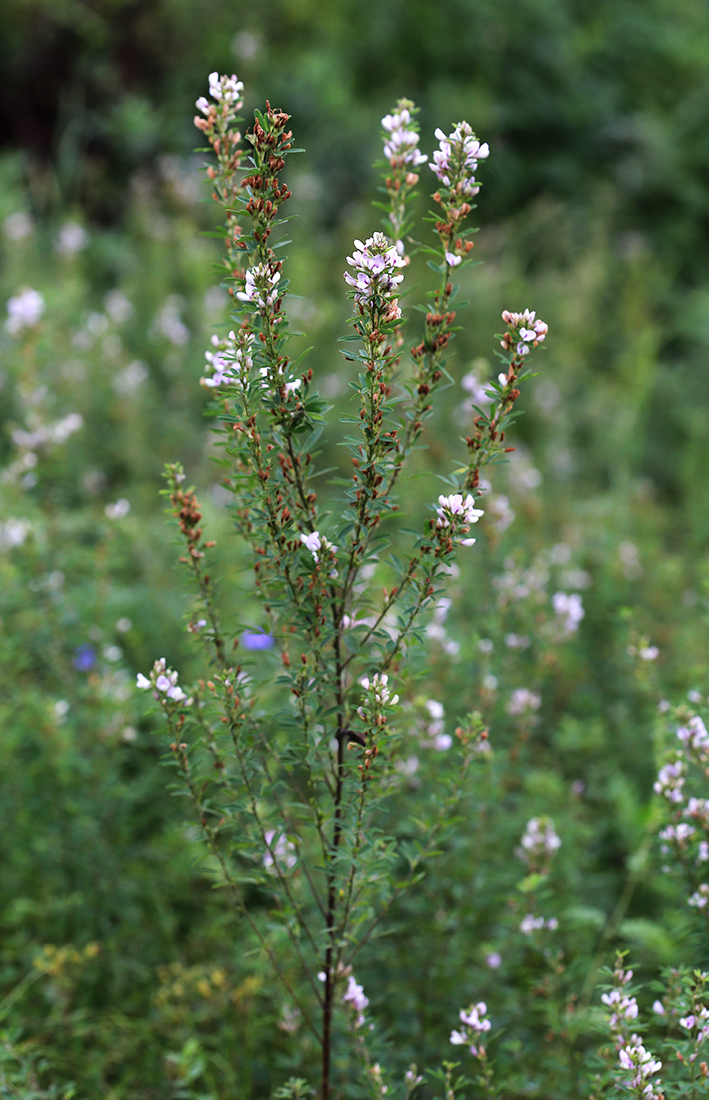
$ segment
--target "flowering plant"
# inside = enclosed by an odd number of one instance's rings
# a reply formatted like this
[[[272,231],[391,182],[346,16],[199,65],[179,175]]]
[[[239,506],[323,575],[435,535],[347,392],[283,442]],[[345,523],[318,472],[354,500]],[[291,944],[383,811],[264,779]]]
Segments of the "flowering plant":
[[[310,371],[292,358],[286,308],[289,280],[275,240],[290,191],[280,177],[293,144],[288,115],[267,105],[243,138],[237,127],[242,83],[214,72],[195,121],[217,157],[206,171],[226,214],[225,280],[235,306],[230,334],[213,338],[203,383],[213,395],[224,462],[223,487],[233,495],[234,527],[251,550],[255,587],[264,617],[259,639],[270,638],[272,657],[254,662],[225,628],[208,560],[214,542],[206,536],[201,507],[180,466],[168,466],[166,493],[186,547],[183,560],[196,584],[197,604],[189,627],[205,648],[205,676],[187,692],[161,658],[137,686],[152,690],[170,731],[172,758],[197,813],[217,877],[283,985],[288,1020],[301,1022],[320,1054],[320,1097],[327,1100],[354,1056],[376,1096],[386,1092],[385,1070],[370,1057],[365,995],[352,970],[357,957],[378,933],[397,898],[416,881],[447,831],[474,762],[486,758],[487,734],[478,715],[462,718],[456,732],[456,766],[430,807],[422,807],[412,843],[386,831],[386,806],[407,783],[405,663],[421,620],[437,603],[458,546],[473,546],[470,530],[482,517],[480,471],[503,454],[530,348],[544,340],[547,326],[528,311],[504,314],[500,375],[487,389],[488,407],[477,409],[466,438],[467,462],[450,479],[422,530],[409,536],[396,531],[401,473],[432,412],[454,330],[454,281],[472,249],[469,202],[478,192],[477,167],[490,153],[464,121],[440,139],[430,166],[437,178],[434,244],[424,249],[437,280],[426,306],[423,330],[406,357],[401,285],[410,259],[409,200],[424,162],[414,105],[404,99],[382,120],[385,158],[385,230],[355,242],[344,277],[354,307],[345,359],[352,367],[353,414],[346,419],[351,472],[340,503],[316,493],[317,449],[327,411]],[[481,1002],[465,1012],[455,1039],[483,1058],[476,1036],[491,1027]],[[453,740],[437,730],[434,748],[446,751]],[[390,581],[378,595],[371,578],[386,574]],[[270,900],[266,916],[253,892]],[[396,536],[401,558],[387,547]],[[412,1066],[406,1088],[418,1079]],[[541,844],[551,845],[549,825]]]

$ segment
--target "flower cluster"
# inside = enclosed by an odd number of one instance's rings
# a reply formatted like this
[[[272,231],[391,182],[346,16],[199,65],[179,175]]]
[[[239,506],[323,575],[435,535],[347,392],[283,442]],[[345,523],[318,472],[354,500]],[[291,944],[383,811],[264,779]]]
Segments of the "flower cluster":
[[[425,727],[425,738],[421,740],[421,747],[426,748],[433,748],[439,751],[446,751],[452,747],[453,740],[451,735],[444,732],[445,728],[444,716],[445,712],[443,705],[437,700],[430,699],[425,702],[425,709],[428,715]]]
[[[228,385],[238,379],[247,377],[253,365],[251,350],[254,338],[254,334],[239,330],[238,336],[232,329],[226,339],[221,340],[215,335],[210,339],[214,350],[205,352],[205,358],[211,372],[200,379],[200,383],[207,388],[217,388]]]
[[[670,825],[660,831],[659,836],[660,840],[673,843],[678,847],[683,847],[694,836],[696,831],[694,827],[685,822],[681,822],[676,825]],[[669,850],[668,844],[663,844],[661,850],[666,854]]]
[[[709,902],[709,884],[701,883],[698,888],[688,899],[688,905],[699,910],[704,910]]]
[[[655,792],[664,796],[670,803],[677,804],[683,801],[682,789],[685,779],[683,774],[684,764],[680,755],[675,760],[664,765],[659,770],[657,779],[653,786]]]
[[[679,1023],[681,1027],[690,1032],[696,1031],[696,1039],[697,1045],[709,1037],[709,1009],[703,1005],[694,1006],[694,1011],[685,1017],[679,1018]]]
[[[439,127],[434,133],[439,142],[439,149],[434,152],[430,167],[441,182],[463,198],[471,198],[479,192],[480,184],[475,178],[478,161],[489,157],[489,148],[487,144],[480,143],[467,122],[461,121],[448,136]]]
[[[567,593],[560,591],[552,595],[552,606],[558,621],[558,625],[563,635],[570,635],[576,632],[581,621],[585,615],[581,595],[577,593]]]
[[[491,1029],[491,1024],[487,1016],[487,1006],[483,1001],[470,1006],[466,1009],[459,1010],[459,1018],[464,1026],[451,1032],[450,1039],[451,1044],[467,1046],[472,1057],[484,1057],[485,1049],[479,1042],[480,1037]]]
[[[520,847],[516,849],[517,856],[531,868],[538,869],[542,867],[548,868],[549,863],[561,845],[561,840],[555,831],[553,820],[549,816],[530,818],[520,842]]]
[[[542,916],[536,916],[532,913],[524,916],[520,924],[520,931],[525,935],[531,936],[534,932],[546,929],[550,931],[555,931],[558,927],[558,919],[554,917],[546,919]]]
[[[384,145],[384,154],[391,161],[392,167],[397,168],[409,165],[414,168],[427,161],[428,157],[417,148],[419,141],[419,134],[411,127],[412,119],[410,110],[405,106],[391,114],[386,115],[381,121],[382,126],[389,136]]]
[[[364,1011],[370,1002],[363,991],[363,987],[357,983],[353,975],[349,974],[347,988],[342,998],[343,1004],[350,1006],[354,1015],[354,1024],[357,1029],[365,1023]]]
[[[399,701],[399,695],[391,695],[388,685],[388,675],[384,673],[376,673],[371,680],[367,677],[363,677],[360,681],[360,685],[367,691],[372,693],[375,702],[380,709],[387,705],[392,707],[397,705]]]
[[[355,276],[345,271],[344,276],[347,283],[355,289],[354,300],[365,309],[371,309],[378,299],[392,299],[386,320],[398,320],[401,315],[395,295],[398,284],[403,280],[403,275],[396,274],[397,269],[405,266],[406,262],[382,233],[377,232],[364,243],[357,239],[354,241],[355,249],[352,255],[347,257],[347,263],[355,269]]]
[[[262,858],[263,866],[268,869],[273,869],[276,865],[280,868],[292,869],[297,861],[295,844],[287,838],[286,834],[280,834],[276,839],[276,830],[265,830],[264,837],[267,849]]]
[[[449,528],[459,529],[466,534],[470,525],[477,522],[484,513],[483,510],[474,508],[474,497],[470,493],[464,498],[462,494],[453,494],[449,496],[439,495],[438,501],[436,527],[444,531]],[[464,538],[460,540],[462,546],[469,546],[474,544],[476,540],[472,538]]]
[[[260,264],[246,270],[244,290],[236,292],[237,299],[246,303],[254,303],[258,309],[266,309],[272,306],[277,302],[279,295],[277,287],[281,277],[280,271],[272,269],[270,264]]]
[[[521,716],[535,711],[539,709],[541,705],[541,695],[526,688],[518,688],[513,691],[509,701],[506,707],[507,713],[513,716]],[[527,828],[529,829],[533,822],[537,822],[537,819],[532,819]]]
[[[611,1010],[609,1021],[610,1028],[615,1032],[622,1028],[622,1025],[638,1018],[638,1007],[636,997],[628,996],[621,990],[617,988],[601,996],[601,1002]]]
[[[8,318],[6,322],[6,329],[11,336],[17,336],[23,328],[31,327],[39,321],[45,310],[45,302],[43,297],[38,291],[28,288],[8,300],[7,305]]]
[[[149,678],[140,673],[137,674],[136,685],[139,689],[145,690],[152,689],[154,698],[164,703],[181,703],[185,705],[190,705],[192,701],[178,684],[178,672],[167,668],[165,658],[160,658],[155,662],[150,674]]]
[[[530,345],[535,347],[544,340],[548,331],[548,324],[536,318],[536,312],[526,309],[521,313],[517,313],[506,310],[502,311],[502,319],[514,329],[514,333],[507,333],[501,342],[506,351],[516,344],[515,349],[517,356],[526,356],[530,350]]]
[[[337,551],[337,547],[328,541],[326,537],[321,535],[317,530],[307,534],[300,533],[300,541],[311,553],[315,561],[319,563],[321,550],[327,552],[333,557]]]
[[[241,96],[244,86],[243,82],[237,79],[235,73],[230,76],[222,75],[215,71],[209,74],[209,93],[216,102],[224,105],[233,111],[239,111],[243,105]],[[197,99],[195,105],[207,118],[214,109],[214,105],[209,103],[206,97],[203,96]]]
[[[650,1052],[645,1049],[638,1036],[633,1035],[630,1043],[619,1050],[619,1061],[622,1069],[633,1074],[627,1083],[629,1087],[646,1100],[661,1100],[660,1082],[651,1082],[650,1078],[662,1068],[662,1062],[654,1059]]]
[[[709,734],[701,717],[695,715],[687,722],[686,726],[680,727],[677,732],[678,739],[703,762],[709,758]]]

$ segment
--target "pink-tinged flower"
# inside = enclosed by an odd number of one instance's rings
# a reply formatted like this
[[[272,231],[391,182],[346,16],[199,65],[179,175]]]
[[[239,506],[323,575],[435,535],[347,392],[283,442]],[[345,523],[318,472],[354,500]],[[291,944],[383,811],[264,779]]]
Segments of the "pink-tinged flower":
[[[519,688],[514,690],[506,707],[507,713],[514,716],[518,716],[538,710],[541,705],[541,695],[526,688]],[[532,819],[527,827],[528,830],[539,819]],[[524,847],[526,838],[528,838],[526,833],[522,841]]]
[[[215,350],[205,352],[205,358],[212,375],[207,374],[199,381],[207,388],[220,388],[247,377],[253,366],[251,348],[255,335],[240,329],[237,334],[233,329],[226,338],[221,340],[216,336],[212,336],[211,343]]]
[[[685,779],[683,774],[684,768],[682,760],[678,758],[673,762],[663,765],[658,773],[658,777],[653,786],[655,792],[664,796],[669,802],[676,804],[683,801],[682,789]]]
[[[15,336],[24,328],[32,327],[39,321],[45,311],[45,302],[43,296],[34,289],[28,288],[8,300],[7,305],[8,318],[6,322],[6,329],[10,335]]]
[[[263,866],[269,870],[277,865],[279,869],[292,869],[297,861],[295,844],[287,838],[286,834],[281,834],[276,838],[276,830],[265,830],[264,837],[267,847],[262,859]]]
[[[349,975],[347,988],[342,998],[343,1003],[350,1006],[354,1011],[355,1015],[355,1027],[361,1027],[365,1021],[364,1012],[369,1003],[368,999],[364,994],[362,986],[357,983],[353,975]]]
[[[412,117],[409,109],[404,107],[384,117],[381,121],[381,125],[388,135],[384,145],[384,154],[391,162],[393,168],[402,167],[406,165],[415,168],[427,161],[428,157],[417,148],[419,141],[419,134],[412,126]]]
[[[678,846],[683,847],[688,840],[694,835],[696,831],[695,827],[684,822],[681,822],[676,825],[670,825],[660,831],[659,838],[664,841],[675,842]]]
[[[628,1084],[634,1089],[642,1089],[642,1094],[649,1100],[653,1100],[658,1094],[654,1091],[656,1086],[659,1093],[659,1082],[653,1086],[648,1079],[662,1068],[662,1062],[654,1059],[650,1052],[637,1040],[637,1036],[633,1036],[633,1042],[622,1047],[619,1051],[619,1060],[621,1068],[633,1074]]]
[[[551,818],[545,816],[529,820],[516,853],[523,861],[529,864],[537,862],[541,859],[550,859],[560,847],[562,843],[554,828],[554,823]]]
[[[475,178],[478,161],[489,157],[489,146],[479,142],[468,123],[463,121],[457,124],[451,134],[447,135],[439,128],[434,133],[439,142],[439,149],[434,152],[430,167],[442,184],[464,198],[471,198],[479,192],[480,184]]]
[[[462,256],[454,254],[450,252],[446,252],[445,257],[446,261],[450,267],[455,267],[459,265],[462,261]]]
[[[136,679],[136,687],[143,690],[152,688],[154,697],[164,703],[168,700],[174,703],[182,703],[186,706],[192,704],[192,699],[187,697],[185,693],[178,683],[178,672],[167,668],[165,658],[160,658],[155,662],[149,679],[139,672]]]
[[[347,263],[355,269],[355,274],[344,273],[345,281],[355,289],[354,300],[366,308],[372,307],[376,299],[390,299],[387,320],[397,320],[401,315],[395,295],[398,284],[403,280],[403,276],[395,272],[400,268],[406,266],[406,262],[399,253],[396,247],[390,244],[384,234],[377,232],[364,243],[356,238],[354,242],[355,248],[352,255],[347,257]]]
[[[474,497],[470,493],[464,498],[462,494],[451,494],[450,496],[440,495],[438,501],[436,527],[443,530],[450,528],[454,531],[467,533],[470,525],[477,522],[484,513],[483,510],[474,508]],[[469,546],[474,544],[476,540],[472,538],[464,538],[459,540],[462,546]]]
[[[610,1017],[610,1026],[615,1030],[624,1022],[628,1022],[637,1018],[638,1014],[638,1005],[635,997],[629,997],[621,993],[618,989],[614,989],[610,993],[601,995],[601,1002],[612,1010]]]
[[[466,1009],[459,1010],[459,1018],[464,1027],[452,1030],[449,1042],[453,1045],[464,1045],[468,1047],[470,1054],[474,1057],[483,1057],[486,1049],[478,1043],[479,1037],[491,1029],[491,1022],[486,1016],[488,1006],[483,1002],[471,1005]]]
[[[272,271],[268,264],[260,264],[247,270],[245,274],[245,281],[244,290],[236,293],[238,299],[246,303],[253,303],[260,309],[266,309],[274,304],[279,296],[277,286],[281,277],[279,271]]]
[[[332,544],[316,530],[316,531],[306,534],[301,533],[299,537],[301,542],[311,553],[316,562],[320,560],[320,551],[326,551],[333,555],[337,552],[337,547]]]
[[[312,553],[313,557],[317,560],[317,553],[321,546],[320,536],[318,530],[307,534],[300,533],[300,542]]]
[[[544,340],[548,331],[548,324],[536,318],[536,313],[527,309],[520,313],[512,312],[508,310],[502,311],[502,319],[510,326],[517,331],[516,355],[521,356],[529,354],[530,346],[536,346]],[[503,339],[502,344],[507,349],[507,343]]]
[[[703,760],[709,747],[709,735],[702,719],[698,716],[694,716],[688,721],[687,725],[678,729],[677,733],[677,737],[691,749],[698,753]]]
[[[692,907],[702,910],[707,907],[709,900],[709,884],[702,883],[694,893],[690,897],[688,900],[688,904]]]
[[[577,593],[556,592],[552,597],[552,605],[560,627],[564,634],[569,635],[576,632],[581,621],[585,615],[581,595]]]

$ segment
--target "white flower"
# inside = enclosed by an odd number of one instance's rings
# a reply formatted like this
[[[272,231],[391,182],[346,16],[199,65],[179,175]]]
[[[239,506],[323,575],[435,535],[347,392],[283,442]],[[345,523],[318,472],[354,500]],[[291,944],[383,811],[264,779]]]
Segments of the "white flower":
[[[502,319],[513,328],[517,330],[518,338],[516,349],[516,355],[521,356],[528,354],[530,349],[529,345],[536,346],[544,340],[548,331],[548,324],[537,318],[535,311],[525,310],[521,313],[517,313],[506,310],[502,311]],[[507,343],[503,340],[503,347],[507,348]]]
[[[34,225],[31,217],[25,211],[17,211],[7,216],[4,221],[2,227],[4,232],[11,240],[16,241],[20,240],[27,236],[33,231]]]
[[[301,542],[311,553],[317,563],[320,559],[319,551],[326,551],[333,555],[337,552],[337,547],[330,542],[316,530],[316,531],[307,534],[301,533],[299,537]]]
[[[541,930],[544,926],[544,918],[540,916],[535,918],[533,914],[527,914],[523,919],[520,925],[520,931],[526,935],[531,935],[534,931]]]
[[[699,885],[698,889],[688,900],[688,904],[699,909],[705,909],[709,900],[709,884],[702,884]]]
[[[301,543],[311,552],[315,560],[318,560],[318,552],[321,547],[321,539],[318,531],[317,530],[307,534],[301,533],[300,538]]]
[[[493,398],[488,393],[475,372],[470,372],[461,379],[461,385],[467,394],[470,396],[472,404],[483,408],[492,403]]]
[[[185,706],[192,704],[192,699],[188,698],[178,683],[178,672],[167,668],[165,658],[159,658],[154,665],[149,679],[139,673],[136,680],[136,688],[143,689],[152,688],[154,697],[159,700],[169,700],[174,703],[183,702]]]
[[[253,302],[258,308],[265,309],[273,305],[277,300],[279,295],[276,289],[281,277],[279,271],[272,271],[268,264],[259,264],[246,271],[244,290],[236,292],[236,297],[241,301],[248,303]]]
[[[38,292],[30,288],[23,290],[17,295],[9,299],[7,304],[8,318],[6,322],[6,330],[15,337],[23,328],[31,327],[39,321],[45,310],[45,302],[43,296]]]
[[[384,145],[384,154],[392,163],[392,167],[402,167],[407,164],[414,168],[428,160],[427,155],[418,150],[419,134],[411,128],[411,115],[408,108],[403,108],[391,114],[387,115],[380,121],[382,126],[389,136]]]
[[[470,198],[478,193],[480,185],[474,176],[479,160],[489,157],[489,146],[479,142],[468,123],[463,121],[459,123],[448,136],[439,128],[434,133],[439,142],[439,149],[433,153],[433,162],[430,167],[439,180],[447,187],[451,187],[457,194],[464,198]]]
[[[405,266],[406,262],[399,253],[396,247],[391,245],[383,234],[377,232],[364,243],[356,238],[354,242],[355,248],[352,255],[347,257],[347,263],[355,269],[355,275],[344,272],[344,278],[349,285],[355,288],[355,301],[367,308],[373,304],[376,298],[388,298],[392,300],[387,316],[388,320],[397,320],[401,315],[395,294],[398,285],[403,279],[403,275],[396,274],[397,269]]]
[[[243,102],[239,96],[244,87],[243,82],[238,80],[234,73],[230,76],[222,75],[215,71],[209,74],[209,94],[219,103],[223,103],[233,111],[239,110]],[[196,107],[205,115],[209,115],[211,106],[208,100],[204,96],[197,98]]]
[[[653,786],[655,792],[662,795],[672,803],[678,803],[683,801],[682,787],[685,781],[683,774],[684,766],[680,758],[663,766],[658,773],[658,777]]]
[[[676,825],[670,825],[659,832],[659,839],[666,841],[675,841],[680,847],[696,833],[694,826],[681,822]]]
[[[87,246],[89,239],[87,231],[78,223],[69,221],[61,227],[55,247],[56,252],[60,255],[65,257],[69,257],[82,250]]]
[[[638,1014],[638,1005],[635,997],[629,997],[621,994],[619,990],[615,989],[609,993],[601,995],[601,1000],[605,1005],[613,1010],[610,1019],[610,1024],[612,1028],[616,1029],[623,1018],[626,1022],[637,1018]]]
[[[585,615],[581,595],[577,593],[568,594],[564,592],[557,592],[552,597],[552,605],[562,630],[565,634],[569,635],[575,632]]]
[[[240,379],[247,379],[253,365],[251,350],[255,334],[239,329],[238,334],[232,330],[225,339],[220,340],[217,336],[212,336],[211,343],[215,350],[205,352],[205,359],[213,374],[204,376],[200,381],[202,385],[208,388],[222,387]]]
[[[364,1022],[364,1017],[363,1013],[369,1002],[368,998],[364,994],[363,987],[356,982],[353,975],[349,975],[347,988],[343,996],[342,1000],[344,1004],[351,1005],[357,1015],[356,1017],[355,1026],[360,1027]]]
[[[276,830],[265,830],[264,837],[267,849],[262,858],[263,866],[268,869],[273,868],[275,863],[290,870],[296,864],[297,860],[295,844],[287,838],[286,834],[280,834],[276,840]]]
[[[131,506],[129,501],[125,498],[120,498],[115,503],[107,504],[104,509],[106,516],[110,519],[119,519],[123,518],[130,512]]]
[[[453,1045],[463,1045],[468,1046],[469,1052],[475,1057],[484,1056],[484,1048],[478,1044],[479,1037],[491,1030],[491,1022],[486,1018],[487,1007],[484,1002],[470,1005],[467,1009],[460,1010],[459,1018],[464,1026],[460,1029],[454,1029],[451,1033],[449,1042]]]
[[[456,255],[448,251],[445,254],[445,259],[447,263],[450,267],[455,267],[459,265],[462,261],[463,257],[459,255]]]
[[[398,695],[391,696],[388,686],[388,675],[385,673],[376,673],[371,680],[367,677],[360,678],[360,684],[366,691],[374,694],[375,701],[380,708],[388,704],[390,706],[396,706],[400,700]]]
[[[677,737],[691,749],[695,750],[703,760],[706,751],[709,746],[709,735],[702,720],[699,716],[695,716],[689,720],[685,727],[680,727],[677,732]]]
[[[470,525],[477,522],[484,513],[483,510],[474,508],[474,497],[469,493],[464,499],[462,494],[451,494],[450,496],[440,495],[438,500],[436,528],[445,529],[451,527],[466,533]],[[472,545],[477,541],[473,538],[461,538],[460,543],[464,546]]]
[[[654,1059],[638,1040],[619,1049],[619,1059],[621,1067],[628,1071],[632,1071],[633,1075],[630,1082],[630,1087],[634,1089],[643,1089],[643,1095],[649,1099],[656,1095],[652,1086],[648,1084],[648,1079],[662,1068],[662,1062]],[[638,1036],[633,1036],[633,1040],[637,1040]]]
[[[3,523],[0,522],[0,549],[9,549],[23,545],[32,529],[31,525],[28,521],[9,518]]]
[[[515,716],[523,715],[526,712],[539,710],[541,703],[541,694],[530,691],[526,688],[519,688],[514,690],[506,708],[508,714]]]
[[[529,864],[536,862],[541,858],[551,858],[561,846],[561,840],[555,831],[553,820],[548,817],[536,817],[529,820],[520,842],[521,846],[516,853],[520,859]]]

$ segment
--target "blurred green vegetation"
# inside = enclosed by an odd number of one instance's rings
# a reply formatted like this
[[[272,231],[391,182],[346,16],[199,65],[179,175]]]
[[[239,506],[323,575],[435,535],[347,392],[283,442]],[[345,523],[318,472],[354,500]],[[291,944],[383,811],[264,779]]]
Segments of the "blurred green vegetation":
[[[659,964],[706,963],[707,946],[676,888],[647,853],[651,787],[663,736],[657,701],[707,693],[709,310],[709,6],[699,0],[576,0],[382,0],[378,3],[234,0],[6,0],[0,8],[0,233],[2,302],[29,286],[43,293],[47,312],[25,340],[0,332],[0,668],[2,876],[0,880],[0,1027],[0,1095],[50,1096],[75,1081],[79,1098],[266,1097],[291,1069],[308,1070],[313,1051],[277,1026],[283,1009],[249,941],[205,876],[184,806],[167,791],[160,735],[131,686],[160,654],[187,679],[201,668],[184,627],[189,604],[158,498],[164,461],[181,460],[198,486],[219,547],[222,596],[235,625],[262,626],[214,467],[199,379],[209,335],[228,319],[228,295],[213,286],[219,243],[201,235],[218,217],[202,183],[192,116],[211,70],[235,71],[246,83],[246,114],[267,97],[290,112],[303,157],[293,159],[292,317],[314,346],[307,361],[338,408],[346,400],[346,369],[336,345],[347,311],[341,274],[353,237],[371,233],[379,120],[401,94],[421,106],[422,148],[431,153],[433,129],[466,118],[491,148],[479,201],[478,268],[465,273],[451,378],[404,496],[407,526],[419,522],[465,425],[463,376],[492,377],[500,309],[534,308],[550,325],[549,341],[517,427],[518,452],[492,486],[517,515],[507,529],[488,521],[452,584],[446,648],[436,635],[409,698],[444,702],[447,730],[471,707],[482,709],[496,753],[491,773],[466,806],[459,838],[402,906],[358,974],[401,1066],[440,1057],[459,1006],[482,997],[508,1031],[498,1058],[524,1068],[519,1096],[574,1096],[543,1040],[550,1022],[529,1009],[537,971],[512,933],[521,868],[513,853],[528,817],[549,812],[563,841],[549,903],[559,915],[567,961],[564,997],[583,987],[603,929],[631,874],[633,894],[604,948],[630,945],[642,972],[654,975]],[[533,592],[504,601],[500,585],[541,576],[545,601],[556,590],[581,591],[586,615],[577,634],[557,646],[543,642],[544,615]],[[534,723],[508,713],[510,694],[520,686],[542,695]],[[402,836],[418,795],[414,777],[400,808]],[[328,465],[340,462],[336,425],[323,443]],[[652,664],[628,653],[649,642],[661,650]],[[415,261],[405,285],[423,285],[426,268]],[[499,971],[484,962],[493,949],[504,957]]]

